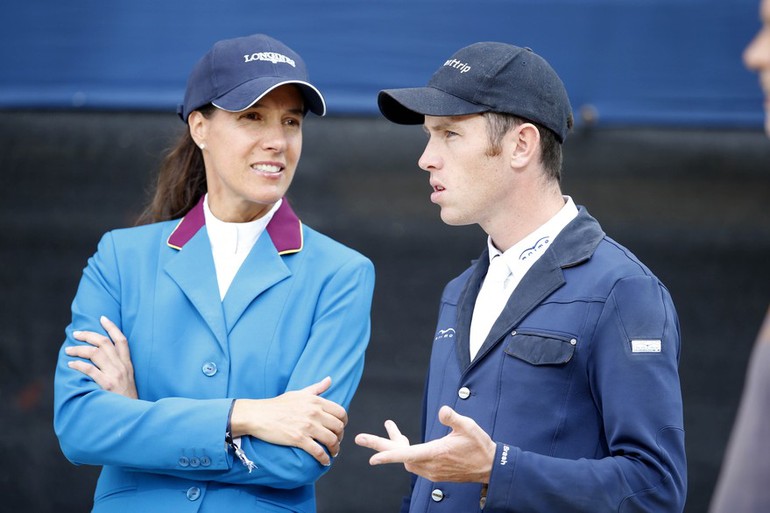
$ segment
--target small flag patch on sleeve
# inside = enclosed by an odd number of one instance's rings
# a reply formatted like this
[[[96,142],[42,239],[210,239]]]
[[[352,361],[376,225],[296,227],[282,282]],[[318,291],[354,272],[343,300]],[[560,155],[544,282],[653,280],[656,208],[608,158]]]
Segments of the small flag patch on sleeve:
[[[631,340],[632,353],[657,353],[661,352],[661,340],[645,339],[640,339],[638,340]]]

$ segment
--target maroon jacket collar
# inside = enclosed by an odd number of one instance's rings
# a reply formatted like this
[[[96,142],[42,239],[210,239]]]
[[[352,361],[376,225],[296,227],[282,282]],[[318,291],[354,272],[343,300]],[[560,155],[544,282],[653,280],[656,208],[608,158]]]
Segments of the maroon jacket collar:
[[[289,205],[288,200],[284,198],[281,205],[275,213],[266,228],[271,239],[276,248],[281,255],[299,252],[303,247],[303,238],[301,222]],[[203,208],[203,196],[199,201],[179,222],[169,237],[167,243],[170,247],[180,250],[205,224],[205,220]]]

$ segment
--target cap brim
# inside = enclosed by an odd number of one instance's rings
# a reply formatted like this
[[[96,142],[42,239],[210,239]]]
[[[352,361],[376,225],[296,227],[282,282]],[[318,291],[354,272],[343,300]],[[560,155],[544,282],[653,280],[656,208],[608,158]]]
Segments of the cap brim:
[[[244,83],[211,102],[216,107],[229,112],[239,112],[249,108],[270,92],[281,86],[289,84],[297,85],[302,94],[307,110],[319,116],[324,116],[326,112],[325,100],[319,90],[309,83],[301,80],[288,80],[271,77],[261,77]]]
[[[472,103],[433,87],[421,87],[383,90],[378,95],[378,106],[382,114],[389,120],[395,123],[408,125],[424,123],[424,115],[439,116],[459,116],[489,111],[489,107]]]

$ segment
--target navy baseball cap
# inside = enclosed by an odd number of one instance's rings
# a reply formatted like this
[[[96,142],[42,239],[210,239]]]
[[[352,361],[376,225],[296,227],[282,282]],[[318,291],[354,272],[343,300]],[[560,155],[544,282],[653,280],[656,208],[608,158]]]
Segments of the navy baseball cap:
[[[325,101],[319,90],[309,82],[305,63],[299,55],[283,43],[263,34],[247,36],[219,41],[197,62],[189,76],[184,101],[176,110],[185,123],[191,112],[209,103],[223,110],[234,112],[240,112],[250,107],[265,95],[276,88],[286,84],[296,84],[304,97],[305,109],[323,117],[326,111]]]
[[[381,90],[378,96],[378,106],[383,115],[392,122],[403,124],[423,124],[425,115],[438,116],[457,116],[487,112],[493,112],[510,114],[541,124],[555,133],[559,141],[563,143],[572,124],[572,110],[564,84],[553,69],[545,60],[530,49],[499,42],[480,42],[460,49],[433,74],[426,87]]]

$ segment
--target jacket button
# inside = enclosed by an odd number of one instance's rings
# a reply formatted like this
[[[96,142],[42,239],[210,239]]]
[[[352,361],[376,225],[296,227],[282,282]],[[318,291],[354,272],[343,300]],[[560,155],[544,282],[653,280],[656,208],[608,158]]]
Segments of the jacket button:
[[[210,377],[214,376],[217,372],[217,367],[215,363],[213,362],[205,362],[202,367],[202,371],[206,376]]]
[[[577,340],[574,338],[573,337],[570,341],[570,344],[574,346],[577,344]]]
[[[192,457],[190,460],[190,466],[194,468],[195,468],[199,467],[201,463],[199,459],[196,457]]]
[[[470,397],[471,393],[470,389],[467,387],[463,387],[458,390],[458,395],[460,399],[466,399]]]
[[[178,461],[179,466],[184,467],[190,466],[189,465],[189,459],[186,457],[183,456],[179,458]]]
[[[442,490],[438,489],[434,489],[431,493],[431,497],[434,502],[439,502],[443,500],[444,498],[444,494]]]
[[[200,464],[205,467],[207,467],[211,465],[211,461],[209,457],[205,456],[202,456],[200,459]]]
[[[193,486],[188,489],[186,493],[186,497],[191,501],[195,501],[200,497],[201,493],[201,492],[200,488]]]

